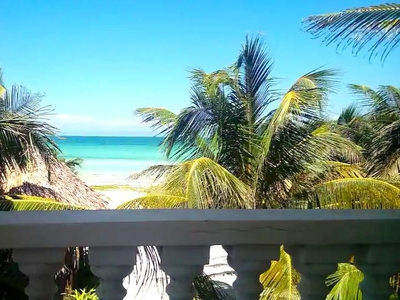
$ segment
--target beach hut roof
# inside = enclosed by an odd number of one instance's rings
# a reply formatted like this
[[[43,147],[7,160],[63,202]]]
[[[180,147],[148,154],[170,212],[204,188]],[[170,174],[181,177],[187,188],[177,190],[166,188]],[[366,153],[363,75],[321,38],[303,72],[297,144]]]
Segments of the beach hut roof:
[[[2,182],[3,189],[11,195],[22,195],[35,196],[55,199],[62,203],[84,207],[91,209],[103,209],[107,208],[107,200],[101,195],[97,193],[84,183],[66,164],[55,159],[51,159],[50,168],[48,168],[42,159],[36,158],[36,163],[32,166],[28,172],[18,174],[15,172],[10,172],[4,177],[7,179]]]

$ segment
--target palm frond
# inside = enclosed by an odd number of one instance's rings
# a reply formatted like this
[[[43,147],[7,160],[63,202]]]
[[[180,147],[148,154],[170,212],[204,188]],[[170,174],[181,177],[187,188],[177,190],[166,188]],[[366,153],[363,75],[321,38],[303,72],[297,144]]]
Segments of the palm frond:
[[[182,163],[167,177],[163,188],[166,192],[170,192],[173,195],[182,195],[186,198],[189,208],[254,208],[254,200],[251,195],[249,187],[220,165],[209,158],[199,158],[194,160]]]
[[[11,113],[25,115],[35,114],[37,111],[41,102],[45,95],[41,93],[36,93],[34,94],[26,88],[22,86],[17,85],[13,85],[10,91],[7,91],[6,97],[4,102],[5,110]]]
[[[369,149],[369,162],[368,171],[373,176],[379,176],[396,177],[400,172],[400,143],[399,139],[400,131],[400,114],[398,119],[382,126],[377,125],[375,132],[372,137],[372,143]]]
[[[225,85],[233,85],[233,80],[230,73],[226,70],[218,70],[211,73],[207,73],[201,69],[190,69],[190,78],[194,84],[195,88],[203,89],[209,95],[216,95],[222,90],[223,90]]]
[[[361,152],[361,147],[352,142],[352,141],[333,131],[326,125],[328,124],[323,124],[312,133],[313,138],[311,140],[315,153],[320,153],[319,160],[326,160],[330,158],[337,158],[342,159],[352,164],[361,162],[362,157]]]
[[[11,92],[7,92],[5,99],[0,100],[0,168],[3,174],[6,170],[18,172],[25,169],[34,162],[33,157],[41,157],[47,164],[51,164],[51,160],[60,150],[52,138],[56,135],[56,128],[48,124],[46,118],[53,112],[47,107],[39,107],[42,96],[32,94],[27,90],[20,86],[13,86]]]
[[[154,165],[149,167],[138,173],[133,174],[128,177],[131,180],[136,180],[140,178],[151,178],[155,181],[165,178],[170,172],[172,172],[176,165],[172,164],[168,164],[170,165]]]
[[[351,125],[354,122],[359,118],[361,117],[361,114],[358,108],[355,104],[353,104],[343,109],[339,117],[337,122],[339,125],[343,125],[347,124]]]
[[[364,278],[362,273],[357,267],[352,264],[348,263],[339,263],[337,271],[333,274],[328,276],[326,280],[326,285],[332,288],[326,299],[327,300],[362,300],[362,294],[359,285]]]
[[[350,84],[348,87],[350,91],[353,95],[357,96],[362,106],[368,109],[368,113],[371,117],[376,118],[376,117],[386,113],[390,110],[390,106],[388,102],[383,98],[384,94],[388,94],[380,90],[376,91],[367,86],[363,85]]]
[[[198,88],[193,88],[191,97],[192,101],[192,106],[182,110],[175,125],[167,134],[163,142],[163,146],[168,157],[178,161],[190,160],[202,157],[207,157],[212,158],[235,174],[240,174],[243,169],[244,159],[249,156],[245,146],[247,143],[248,136],[242,126],[245,121],[245,116],[240,105],[231,101],[222,92],[215,95],[210,95]]]
[[[136,198],[132,200],[123,203],[115,209],[139,209],[143,208],[152,209],[160,209],[183,208],[187,208],[187,199],[182,196],[171,195],[162,193],[160,194],[151,194]]]
[[[387,115],[387,119],[392,120],[398,120],[400,117],[400,88],[394,86],[386,85],[381,85],[378,90],[381,102],[384,105],[385,109],[383,112]]]
[[[234,300],[224,289],[219,283],[214,281],[207,275],[204,273],[194,278],[193,285],[197,293],[194,299],[197,300]]]
[[[370,53],[370,59],[375,56],[381,51],[381,58],[384,60],[387,56],[398,44],[400,40],[400,4],[394,3],[392,4],[384,4],[372,6],[349,9],[342,12],[311,16],[305,19],[305,29],[317,38],[324,37],[323,43],[327,45],[334,44],[345,49],[350,46],[355,54],[359,53],[362,49],[367,48]]]
[[[78,170],[77,169],[82,167],[83,161],[83,159],[81,158],[66,159],[63,157],[58,157],[58,160],[66,164],[71,170],[74,174],[78,174]]]
[[[36,200],[16,200],[0,200],[0,211],[40,211],[63,210],[83,210],[86,208],[65,204],[56,201]]]
[[[293,268],[290,255],[285,252],[283,246],[281,246],[280,251],[280,257],[278,261],[272,261],[269,270],[264,273],[260,276],[260,280],[264,287],[264,289],[260,297],[260,300],[279,300],[283,299],[292,300],[300,300],[300,296],[299,292],[296,287],[300,280],[300,274]]]
[[[136,284],[139,287],[133,297],[134,298],[144,299],[146,294],[150,288],[154,288],[154,285],[160,290],[164,291],[167,284],[167,278],[161,269],[161,259],[157,247],[153,246],[139,246],[138,249],[138,255],[137,262],[134,268]]]
[[[259,37],[255,38],[246,37],[246,41],[243,46],[235,67],[239,72],[239,76],[237,80],[237,85],[234,89],[235,98],[243,104],[246,112],[247,121],[250,128],[254,127],[255,124],[262,115],[265,109],[271,102],[275,100],[273,93],[271,93],[271,87],[275,79],[271,77],[271,73],[273,66],[273,61],[271,56],[264,47],[263,42]]]
[[[317,208],[346,209],[395,209],[400,208],[400,189],[384,181],[370,178],[347,178],[329,181],[315,186],[309,196],[313,206]]]
[[[271,143],[279,131],[289,124],[295,130],[300,124],[316,122],[322,120],[322,108],[326,100],[327,94],[333,90],[337,82],[334,77],[338,74],[335,70],[316,70],[299,78],[283,97],[279,106],[275,111],[272,117],[268,122],[266,129],[261,138],[260,145],[261,150],[257,159],[259,164],[258,169],[258,174],[254,183],[258,185],[258,181],[262,176],[262,172],[271,149]]]
[[[333,170],[339,174],[341,178],[364,178],[364,177],[359,167],[359,166],[352,164],[345,163],[334,161],[328,161],[327,164],[331,166]]]
[[[254,202],[251,197],[249,187],[238,179],[228,171],[209,158],[201,158],[182,163],[175,166],[166,177],[164,181],[158,188],[156,193],[152,193],[121,204],[117,209],[158,208],[236,208],[241,207],[246,208],[250,208],[254,207]]]
[[[3,99],[3,101],[6,93],[6,90],[2,84],[0,82],[0,99]]]
[[[262,195],[263,207],[274,208],[286,208],[290,203],[293,195],[308,189],[324,180],[329,180],[342,177],[338,169],[333,168],[331,161],[339,159],[350,162],[359,162],[361,154],[357,146],[349,140],[334,132],[330,131],[329,124],[319,122],[307,124],[299,124],[289,121],[274,137],[270,144],[271,150],[261,171],[262,178],[256,187],[255,194]]]
[[[141,116],[143,122],[148,123],[148,122],[153,123],[151,126],[153,129],[158,130],[162,129],[162,133],[163,132],[170,126],[171,126],[175,123],[177,115],[171,111],[164,108],[157,108],[146,107],[142,108],[139,108],[135,110],[135,114]]]

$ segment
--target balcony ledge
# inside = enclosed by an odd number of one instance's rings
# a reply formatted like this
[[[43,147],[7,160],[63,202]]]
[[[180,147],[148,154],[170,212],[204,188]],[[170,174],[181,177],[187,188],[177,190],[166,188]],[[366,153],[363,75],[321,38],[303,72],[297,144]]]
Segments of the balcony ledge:
[[[50,211],[0,212],[0,248],[50,248],[80,246],[99,246],[104,247],[150,245],[156,246],[247,245],[315,245],[400,243],[400,234],[393,234],[393,228],[400,228],[400,210],[125,210],[100,210],[98,211]]]

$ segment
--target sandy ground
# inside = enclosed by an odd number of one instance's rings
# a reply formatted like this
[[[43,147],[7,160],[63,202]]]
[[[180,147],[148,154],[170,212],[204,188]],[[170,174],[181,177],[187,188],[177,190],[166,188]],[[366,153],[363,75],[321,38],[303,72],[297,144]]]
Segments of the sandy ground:
[[[129,190],[105,190],[103,191],[99,191],[97,192],[101,194],[109,199],[109,208],[113,209],[123,203],[145,195],[145,193],[138,192]]]
[[[82,179],[90,186],[113,185],[121,186],[122,189],[102,190],[97,192],[106,197],[109,201],[109,208],[114,208],[127,201],[132,200],[138,197],[145,195],[143,192],[131,190],[132,188],[140,190],[144,188],[147,188],[154,184],[154,181],[150,179],[127,180],[126,178],[110,178],[90,177]],[[222,283],[229,288],[233,285],[232,284],[236,277],[233,273],[233,269],[228,266],[227,261],[227,254],[219,244],[214,246],[210,247],[210,263],[204,267],[204,272],[209,275],[214,280]],[[124,300],[137,299],[151,299],[153,300],[170,299],[165,295],[163,286],[160,282],[166,282],[167,278],[163,272],[159,269],[158,280],[153,280],[147,289],[145,294],[138,294],[138,290],[141,283],[138,280],[139,276],[134,272],[125,278],[124,285],[127,290],[127,294]],[[137,265],[145,265],[147,261],[139,261]],[[131,188],[124,190],[122,187],[128,186]]]

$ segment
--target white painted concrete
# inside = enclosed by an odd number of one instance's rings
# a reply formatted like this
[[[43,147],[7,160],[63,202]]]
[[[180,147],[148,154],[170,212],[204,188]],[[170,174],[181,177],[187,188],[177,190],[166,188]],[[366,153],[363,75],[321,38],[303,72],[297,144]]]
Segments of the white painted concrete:
[[[229,264],[238,271],[235,293],[238,300],[255,298],[258,292],[257,273],[267,267],[268,260],[276,258],[280,245],[284,244],[287,250],[293,256],[293,261],[305,278],[304,284],[300,288],[304,299],[313,300],[323,295],[322,286],[326,272],[337,263],[354,253],[359,260],[359,266],[365,273],[364,299],[383,299],[390,290],[385,288],[388,276],[400,269],[400,257],[398,253],[400,242],[400,235],[397,230],[400,226],[400,210],[180,210],[148,210],[114,211],[98,211],[0,212],[0,248],[16,248],[17,257],[24,271],[34,279],[32,291],[46,284],[57,263],[51,259],[56,249],[74,246],[88,246],[94,249],[104,249],[94,264],[101,267],[102,271],[95,271],[103,279],[105,286],[116,290],[122,277],[128,274],[133,262],[125,262],[132,248],[132,255],[136,246],[143,245],[161,246],[165,249],[185,249],[184,255],[177,250],[173,250],[164,260],[170,266],[167,272],[175,274],[181,288],[187,292],[183,296],[176,293],[174,299],[190,299],[189,279],[206,261],[203,250],[212,245],[229,245]],[[225,260],[221,248],[214,248],[219,254],[211,258],[211,263],[219,264],[218,259]],[[49,292],[44,290],[42,295],[32,295],[30,299],[45,300]],[[158,299],[157,292],[153,291],[153,295],[146,295],[141,299]],[[120,290],[115,298],[105,297],[104,299],[122,299],[124,290]],[[38,255],[25,258],[17,253],[35,253]],[[130,287],[126,299],[133,299]],[[216,270],[211,266],[206,266],[205,271]],[[220,274],[214,274],[214,279],[225,277]]]

